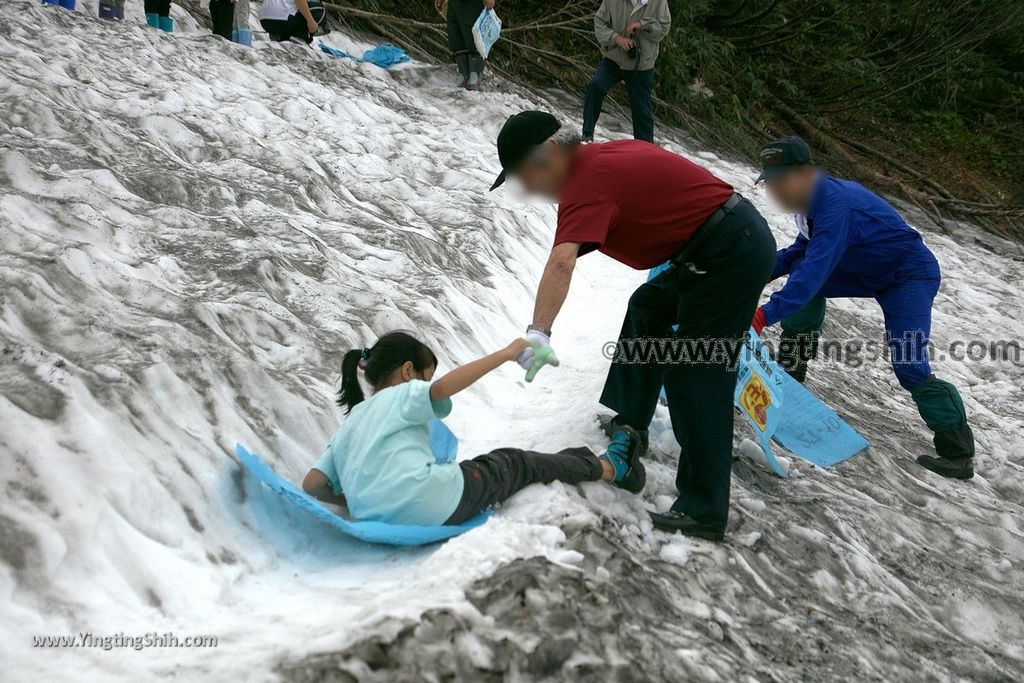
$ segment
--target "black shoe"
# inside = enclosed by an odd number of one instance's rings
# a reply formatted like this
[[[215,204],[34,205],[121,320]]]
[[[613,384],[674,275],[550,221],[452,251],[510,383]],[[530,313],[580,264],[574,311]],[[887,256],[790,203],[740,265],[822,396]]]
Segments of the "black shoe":
[[[611,437],[611,443],[602,458],[615,462],[609,453],[614,453],[614,459],[625,460],[627,467],[626,473],[619,479],[611,481],[614,485],[632,493],[640,493],[643,489],[646,482],[646,471],[640,459],[641,455],[641,441],[639,436],[633,428],[623,425],[615,429]]]
[[[594,139],[593,135],[589,135],[585,134],[581,136],[581,142],[584,143],[591,143],[595,140]]]
[[[708,523],[700,522],[683,513],[673,510],[662,513],[650,512],[649,514],[656,529],[669,532],[680,532],[684,535],[719,542],[724,540],[726,525],[722,523]]]
[[[973,461],[973,457],[951,458],[946,458],[924,455],[917,458],[916,462],[923,467],[944,477],[961,480],[969,480],[974,476]]]
[[[611,439],[616,429],[624,425],[618,421],[618,416],[614,416],[607,414],[599,414],[598,417],[600,428],[605,435]],[[632,428],[639,437],[641,442],[640,456],[646,456],[649,449],[649,433],[647,429],[642,430],[634,427]]]

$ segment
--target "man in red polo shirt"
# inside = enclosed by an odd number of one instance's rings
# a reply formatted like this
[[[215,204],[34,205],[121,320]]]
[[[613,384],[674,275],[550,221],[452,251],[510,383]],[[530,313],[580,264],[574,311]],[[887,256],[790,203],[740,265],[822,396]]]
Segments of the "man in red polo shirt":
[[[526,333],[533,345],[519,360],[531,378],[545,364],[558,364],[550,345],[551,327],[565,300],[577,257],[596,250],[636,269],[648,269],[671,259],[673,267],[638,288],[630,298],[618,345],[600,401],[618,413],[613,424],[632,427],[625,431],[646,443],[646,432],[654,413],[661,387],[665,388],[674,434],[681,447],[677,478],[678,499],[667,513],[651,513],[656,528],[717,540],[723,539],[728,513],[733,431],[733,396],[737,377],[735,360],[773,266],[776,244],[768,225],[751,204],[734,192],[731,186],[689,160],[646,142],[629,140],[583,145],[557,135],[560,125],[551,114],[527,110],[508,119],[497,139],[498,153],[503,170],[491,189],[503,184],[507,173],[516,176],[527,192],[559,201],[558,222],[552,250],[539,285],[532,322]],[[653,342],[662,353],[651,353],[645,342]]]

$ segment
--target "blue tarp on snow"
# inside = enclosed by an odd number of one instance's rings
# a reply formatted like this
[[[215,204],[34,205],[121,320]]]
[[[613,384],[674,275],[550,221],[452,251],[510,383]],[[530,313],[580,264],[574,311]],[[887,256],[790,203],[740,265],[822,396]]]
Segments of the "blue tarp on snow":
[[[369,521],[352,521],[334,514],[295,485],[280,476],[257,456],[238,444],[236,448],[236,456],[247,472],[278,495],[285,503],[308,516],[313,521],[325,524],[345,535],[370,543],[398,546],[416,546],[439,542],[463,533],[481,525],[486,521],[488,514],[484,513],[461,525],[453,526],[432,526],[398,525]]]
[[[378,46],[366,51],[361,57],[357,57],[341,50],[328,46],[321,42],[318,47],[325,53],[331,56],[352,59],[358,61],[370,63],[382,68],[387,68],[410,61],[410,57],[401,48],[388,44]]]

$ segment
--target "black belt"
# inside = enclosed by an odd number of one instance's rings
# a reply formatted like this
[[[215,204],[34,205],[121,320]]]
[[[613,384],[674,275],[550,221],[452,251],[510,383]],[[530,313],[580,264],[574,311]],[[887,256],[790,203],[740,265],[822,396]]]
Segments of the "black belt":
[[[694,232],[691,237],[670,259],[671,266],[685,268],[700,275],[704,272],[697,269],[692,260],[694,256],[700,248],[710,237],[715,227],[724,220],[743,199],[742,195],[735,192],[724,202],[707,218],[701,224]]]

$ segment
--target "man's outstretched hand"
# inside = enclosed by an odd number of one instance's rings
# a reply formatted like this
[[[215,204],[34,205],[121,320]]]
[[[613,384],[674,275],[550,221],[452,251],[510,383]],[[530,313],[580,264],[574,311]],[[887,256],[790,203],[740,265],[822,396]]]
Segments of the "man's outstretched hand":
[[[529,330],[525,337],[530,347],[522,351],[516,360],[519,365],[526,371],[526,381],[531,383],[539,371],[546,365],[557,367],[560,363],[550,344],[550,337],[537,330]]]

